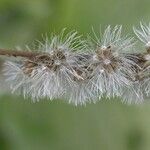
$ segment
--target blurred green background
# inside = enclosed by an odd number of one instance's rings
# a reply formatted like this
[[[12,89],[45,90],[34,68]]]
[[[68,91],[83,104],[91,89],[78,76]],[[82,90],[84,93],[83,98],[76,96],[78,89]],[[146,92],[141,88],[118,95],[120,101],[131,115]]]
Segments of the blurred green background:
[[[32,103],[30,99],[25,100],[21,97],[2,93],[0,97],[0,150],[150,150],[150,102],[146,102],[141,105],[129,105],[123,104],[118,100],[114,99],[110,100],[102,100],[95,104],[89,104],[85,107],[81,106],[76,107],[61,101],[53,101],[43,100],[37,103]],[[109,24],[113,25],[118,24],[123,24],[125,32],[132,32],[132,25],[137,25],[141,21],[150,22],[150,0],[76,0],[0,0],[0,46],[3,48],[13,48],[16,46],[23,46],[31,43],[36,39],[41,39],[41,35],[55,31],[59,32],[62,28],[66,27],[70,30],[74,29],[78,30],[80,34],[86,34],[91,31],[92,25],[98,32],[100,24],[103,27]],[[4,85],[0,82],[1,90]]]

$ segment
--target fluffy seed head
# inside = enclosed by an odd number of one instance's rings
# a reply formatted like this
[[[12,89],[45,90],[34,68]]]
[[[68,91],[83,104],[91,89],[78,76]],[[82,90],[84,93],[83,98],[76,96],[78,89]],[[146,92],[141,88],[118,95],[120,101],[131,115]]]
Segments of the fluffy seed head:
[[[5,65],[5,75],[7,75],[9,81],[13,81],[11,85],[11,86],[14,92],[15,91],[19,89],[23,93],[25,97],[31,95],[32,99],[37,100],[43,97],[47,97],[50,99],[56,98],[60,98],[65,94],[67,87],[72,85],[75,79],[83,78],[79,76],[75,69],[75,66],[77,66],[77,61],[78,51],[82,50],[84,45],[83,44],[76,32],[72,32],[64,36],[64,30],[60,36],[53,35],[50,40],[46,39],[45,43],[40,43],[39,48],[39,52],[41,52],[42,53],[33,58],[29,59],[25,59],[22,61],[13,63],[9,62],[8,61]]]
[[[92,76],[91,81],[95,86],[96,93],[99,93],[99,99],[104,93],[108,98],[117,96],[121,96],[123,92],[123,88],[131,85],[131,81],[134,77],[133,75],[135,71],[133,67],[132,66],[136,64],[133,60],[128,58],[125,53],[130,49],[131,51],[135,43],[133,39],[126,36],[127,37],[122,37],[121,33],[122,29],[122,26],[116,26],[112,29],[109,25],[101,36],[99,38],[94,31],[95,36],[95,40],[97,47],[93,46],[93,42],[92,45],[91,50],[92,48],[91,54],[92,56],[89,65],[90,68],[92,68]]]

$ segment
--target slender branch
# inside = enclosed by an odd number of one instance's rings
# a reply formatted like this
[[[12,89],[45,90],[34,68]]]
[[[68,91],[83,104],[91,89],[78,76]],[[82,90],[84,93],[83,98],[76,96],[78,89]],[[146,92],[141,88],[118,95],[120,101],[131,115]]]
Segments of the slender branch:
[[[36,56],[40,54],[39,52],[24,51],[10,50],[4,49],[0,49],[0,55],[10,56],[17,57],[22,57],[31,58]]]
[[[41,52],[25,51],[12,50],[8,49],[1,49],[0,47],[0,56],[2,55],[10,57],[12,56],[15,57],[21,57],[31,59],[39,55],[48,54],[46,53]],[[130,58],[129,56],[129,59],[132,59],[133,61],[134,57],[135,55],[138,59],[138,62],[137,62],[139,66],[141,66],[143,68],[147,67],[148,65],[149,67],[149,63],[150,62],[146,63],[147,62],[144,58],[144,55],[149,54],[150,52],[148,48],[147,51],[147,53],[139,54],[141,53],[134,54],[136,53],[131,53],[130,56],[133,55],[133,59],[132,57]],[[128,57],[127,55],[126,57]]]

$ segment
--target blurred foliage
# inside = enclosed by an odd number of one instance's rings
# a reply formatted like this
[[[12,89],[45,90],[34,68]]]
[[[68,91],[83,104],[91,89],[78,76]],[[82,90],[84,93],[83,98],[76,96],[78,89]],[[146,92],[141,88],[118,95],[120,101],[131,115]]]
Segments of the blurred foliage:
[[[0,150],[149,150],[150,148],[150,103],[148,102],[140,106],[136,105],[129,106],[120,102],[120,100],[103,100],[95,104],[89,104],[85,107],[80,106],[76,107],[65,103],[61,101],[53,101],[43,100],[37,103],[32,103],[31,100],[25,100],[21,97],[6,94],[0,96]],[[4,48],[12,48],[16,46],[21,46],[32,43],[36,39],[41,39],[41,34],[49,33],[54,31],[59,32],[62,28],[66,27],[70,30],[75,29],[85,35],[89,32],[91,32],[92,25],[98,32],[100,24],[103,27],[109,24],[113,25],[118,24],[123,24],[125,28],[125,32],[131,31],[133,25],[137,25],[141,21],[149,22],[150,16],[150,0],[126,0],[122,1],[118,0],[68,0],[10,0],[0,0],[0,46]]]

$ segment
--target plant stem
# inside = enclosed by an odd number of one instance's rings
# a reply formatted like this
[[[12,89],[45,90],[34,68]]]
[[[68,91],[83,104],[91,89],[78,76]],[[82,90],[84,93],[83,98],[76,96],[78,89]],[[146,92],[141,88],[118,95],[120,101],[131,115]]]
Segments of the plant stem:
[[[15,57],[19,57],[32,58],[40,54],[41,53],[36,52],[26,51],[20,51],[14,50],[0,49],[0,55],[11,56]]]

